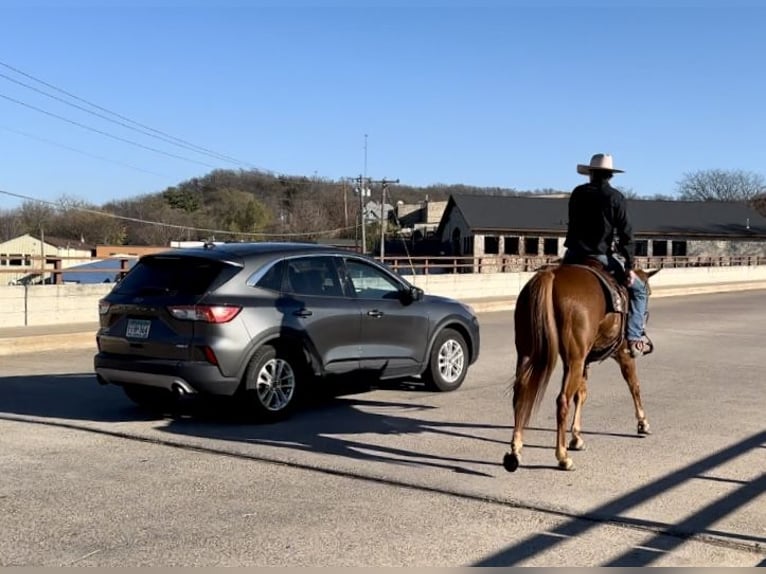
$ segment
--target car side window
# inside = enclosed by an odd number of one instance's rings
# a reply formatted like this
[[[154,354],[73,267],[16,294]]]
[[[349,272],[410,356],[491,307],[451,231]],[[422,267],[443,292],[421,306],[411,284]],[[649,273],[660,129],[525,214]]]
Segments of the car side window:
[[[286,263],[284,260],[280,260],[269,268],[266,272],[255,284],[257,287],[274,291],[279,292],[282,290],[282,284]]]
[[[362,261],[351,259],[347,259],[345,263],[348,275],[354,290],[358,298],[365,299],[394,299],[399,297],[401,287],[397,282],[375,267]]]
[[[343,291],[334,262],[332,257],[313,256],[296,258],[286,260],[287,269],[286,286],[286,291],[298,295],[339,297],[343,296]]]

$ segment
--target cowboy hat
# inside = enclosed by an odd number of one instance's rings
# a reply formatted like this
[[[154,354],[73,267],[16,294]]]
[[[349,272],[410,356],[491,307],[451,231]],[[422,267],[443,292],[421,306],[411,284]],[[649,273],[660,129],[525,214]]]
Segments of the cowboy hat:
[[[591,160],[589,165],[577,164],[577,171],[579,174],[588,175],[595,170],[608,171],[614,173],[623,173],[623,170],[613,168],[613,159],[611,155],[599,153],[592,156]]]

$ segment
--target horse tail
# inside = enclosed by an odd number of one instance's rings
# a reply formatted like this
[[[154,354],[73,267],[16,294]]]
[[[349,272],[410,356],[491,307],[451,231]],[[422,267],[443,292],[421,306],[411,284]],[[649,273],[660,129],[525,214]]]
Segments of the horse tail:
[[[532,415],[539,405],[542,399],[557,362],[559,343],[553,303],[553,290],[554,274],[550,271],[541,271],[536,274],[523,289],[526,293],[521,293],[518,300],[526,302],[527,310],[517,308],[516,336],[519,360],[514,387],[515,426],[523,428],[527,426]],[[519,337],[526,337],[521,351]]]

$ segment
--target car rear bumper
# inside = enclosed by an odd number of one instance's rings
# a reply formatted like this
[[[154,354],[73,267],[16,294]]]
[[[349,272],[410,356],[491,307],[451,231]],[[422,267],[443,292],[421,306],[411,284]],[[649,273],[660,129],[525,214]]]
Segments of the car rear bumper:
[[[110,355],[99,353],[94,357],[94,368],[99,382],[118,385],[132,384],[163,388],[171,391],[192,394],[233,395],[239,386],[239,379],[223,376],[217,366],[202,362],[188,362],[172,360],[145,359]]]

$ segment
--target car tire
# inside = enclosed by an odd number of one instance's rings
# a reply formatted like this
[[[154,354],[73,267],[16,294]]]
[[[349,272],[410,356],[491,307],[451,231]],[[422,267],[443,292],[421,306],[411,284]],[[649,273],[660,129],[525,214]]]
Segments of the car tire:
[[[272,345],[265,345],[256,351],[251,359],[245,374],[241,389],[244,400],[244,406],[248,415],[258,420],[270,422],[285,419],[294,411],[301,396],[305,380],[305,371],[302,361],[293,354],[287,353]]]
[[[174,395],[168,390],[161,388],[149,386],[130,384],[124,384],[123,389],[124,393],[137,405],[143,409],[155,413],[164,413],[171,409],[175,401]]]
[[[467,345],[463,336],[453,329],[446,328],[437,335],[430,353],[428,367],[422,376],[429,390],[444,392],[454,391],[461,386],[467,374],[469,363],[469,355]]]

